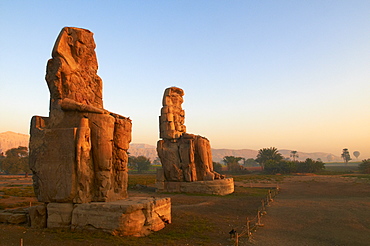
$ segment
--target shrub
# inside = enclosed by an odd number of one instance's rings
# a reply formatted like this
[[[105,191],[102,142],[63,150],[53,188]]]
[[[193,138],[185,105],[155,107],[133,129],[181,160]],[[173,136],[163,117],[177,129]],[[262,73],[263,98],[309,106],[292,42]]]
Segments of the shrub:
[[[358,168],[361,173],[370,174],[370,159],[364,159],[361,164],[359,164]]]
[[[275,174],[280,172],[279,162],[274,160],[267,160],[264,165],[264,172],[268,174]]]
[[[214,171],[218,172],[218,173],[222,171],[222,164],[218,162],[213,162],[213,167]]]
[[[305,162],[298,162],[297,165],[297,172],[302,173],[312,173],[317,172],[323,169],[325,169],[324,163],[320,161],[316,161],[309,158],[307,158]]]

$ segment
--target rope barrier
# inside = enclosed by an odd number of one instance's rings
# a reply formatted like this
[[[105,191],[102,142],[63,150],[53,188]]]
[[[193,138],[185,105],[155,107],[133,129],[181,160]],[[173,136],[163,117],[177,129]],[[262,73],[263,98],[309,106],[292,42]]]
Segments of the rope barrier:
[[[257,210],[257,215],[252,219],[250,220],[247,216],[246,220],[246,224],[244,228],[241,233],[235,233],[233,237],[235,241],[233,245],[238,246],[239,244],[239,238],[246,235],[248,237],[248,241],[252,243],[252,232],[256,231],[258,227],[260,227],[264,226],[264,225],[261,220],[262,216],[267,214],[266,207],[270,206],[270,203],[273,202],[273,198],[279,193],[280,189],[277,183],[275,190],[268,190],[268,194],[265,198],[261,200],[261,205]]]

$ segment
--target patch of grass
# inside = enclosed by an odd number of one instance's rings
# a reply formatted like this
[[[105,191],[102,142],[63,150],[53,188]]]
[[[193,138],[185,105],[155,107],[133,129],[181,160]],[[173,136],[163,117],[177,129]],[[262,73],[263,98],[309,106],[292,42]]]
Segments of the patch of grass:
[[[12,208],[25,207],[29,207],[30,203],[28,202],[17,202],[19,203],[9,204],[0,203],[0,210]]]
[[[261,175],[252,174],[249,174],[245,175],[234,175],[232,176],[235,182],[243,182],[260,181],[264,181],[279,182],[283,181],[285,178],[285,176],[281,175],[267,175],[259,174]]]
[[[186,221],[180,226],[167,231],[164,230],[156,233],[154,233],[148,236],[155,245],[164,245],[162,244],[168,245],[175,244],[177,240],[187,240],[185,239],[195,240],[200,243],[196,245],[208,245],[211,239],[207,232],[214,230],[214,226],[208,219],[197,216],[192,214],[186,213],[181,216],[186,217]]]
[[[337,175],[341,175],[351,173],[353,172],[343,172],[335,171],[323,170],[314,174],[319,175],[333,175],[333,176]]]
[[[131,188],[135,187],[137,184],[142,185],[148,185],[155,184],[156,180],[156,174],[130,174],[128,180],[128,187]]]
[[[338,166],[330,166],[326,165],[325,168],[325,170],[323,170],[320,172],[317,173],[319,174],[324,173],[328,171],[330,172],[343,173],[352,173],[359,170],[357,165],[350,165],[346,166],[342,165]]]
[[[5,193],[4,194],[9,196],[24,197],[35,197],[34,191],[32,186],[27,186],[29,187],[17,188],[10,188],[6,189],[6,188],[1,191]]]
[[[162,231],[155,232],[146,237],[141,238],[133,237],[124,237],[114,236],[110,234],[99,231],[71,231],[67,229],[45,229],[50,233],[56,235],[58,241],[64,242],[67,244],[75,241],[89,243],[93,245],[98,245],[100,241],[106,244],[119,246],[124,245],[136,246],[147,245],[178,245],[178,240],[187,240],[185,239],[193,240],[195,239],[201,243],[196,245],[208,245],[211,239],[206,232],[215,228],[214,227],[211,222],[204,218],[189,214],[183,215],[187,220],[180,226],[170,229],[166,227]]]
[[[125,238],[123,238],[99,231],[73,231],[66,229],[46,229],[49,233],[54,234],[57,236],[57,240],[59,241],[68,243],[77,241],[82,242],[87,242],[92,244],[90,245],[94,245],[100,241],[103,242],[107,243],[107,242],[111,245],[126,245],[121,243],[125,242]]]
[[[267,196],[269,188],[252,188],[248,187],[236,186],[235,189],[234,193],[227,195],[231,197],[235,196],[254,197],[260,197],[262,198]]]
[[[370,174],[358,174],[354,175],[343,175],[343,177],[355,177],[359,179],[366,179],[370,181]]]

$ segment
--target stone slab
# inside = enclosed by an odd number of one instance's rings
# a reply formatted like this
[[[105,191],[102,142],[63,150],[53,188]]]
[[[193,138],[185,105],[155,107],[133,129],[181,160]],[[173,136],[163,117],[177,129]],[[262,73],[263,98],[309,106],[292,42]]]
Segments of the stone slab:
[[[202,194],[221,195],[225,195],[230,194],[234,192],[234,183],[233,178],[226,178],[224,179],[215,180],[209,181],[205,181],[183,182],[177,182],[161,181],[163,182],[157,180],[156,186],[157,188],[157,192],[176,192],[185,193]]]
[[[70,228],[71,223],[72,219],[72,212],[74,208],[74,204],[72,203],[51,203],[47,204],[47,228]],[[32,220],[31,223],[32,225]]]
[[[30,221],[30,224],[31,228],[39,229],[46,228],[47,226],[47,213],[46,204],[41,204],[43,205],[33,206],[28,209],[29,213]]]
[[[117,201],[101,203],[102,202],[95,202],[75,205],[72,216],[72,220],[71,229],[84,230],[101,230],[115,235],[124,236],[135,236],[139,237],[149,235],[151,232],[163,229],[167,223],[171,223],[171,203],[170,198],[140,197],[135,197]]]

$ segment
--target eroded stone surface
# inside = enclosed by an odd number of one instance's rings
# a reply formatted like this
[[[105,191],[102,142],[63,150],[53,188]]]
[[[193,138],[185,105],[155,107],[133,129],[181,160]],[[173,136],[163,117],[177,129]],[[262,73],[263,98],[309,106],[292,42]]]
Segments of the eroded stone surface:
[[[50,94],[50,108],[49,117],[34,116],[31,121],[30,138],[30,167],[33,172],[33,177],[35,192],[39,201],[48,202],[84,203],[94,201],[113,201],[127,197],[127,167],[128,157],[127,152],[131,138],[131,119],[109,112],[103,108],[102,91],[102,81],[97,74],[98,65],[95,50],[95,43],[93,37],[93,33],[85,29],[64,27],[59,35],[52,52],[52,59],[48,60],[46,79]]]
[[[72,212],[74,208],[74,204],[70,203],[49,203],[47,206],[47,228],[70,228],[71,223],[72,219]]]
[[[0,213],[0,223],[18,224],[22,224],[27,223],[28,219],[28,214],[27,209],[21,208],[19,208],[17,209],[1,210]]]
[[[78,204],[73,211],[72,220],[72,229],[95,230],[101,230],[115,235],[124,236],[145,236],[154,231],[157,231],[163,229],[167,223],[171,223],[171,205],[170,198],[155,198],[135,197],[117,201],[104,203],[94,202],[86,204]]]
[[[165,90],[162,103],[161,116],[159,117],[160,133],[161,140],[158,141],[157,146],[158,155],[161,161],[166,181],[184,181],[188,182],[221,179],[224,177],[213,170],[212,156],[210,143],[207,138],[197,135],[186,133],[186,128],[184,124],[185,117],[185,113],[182,107],[184,93],[182,89],[175,87],[170,87]]]
[[[185,193],[200,194],[221,195],[225,195],[230,194],[234,192],[234,185],[233,178],[224,178],[226,179],[221,179],[209,181],[205,181],[183,182],[179,182],[163,181],[162,183],[158,182],[157,184],[158,192],[176,192]]]
[[[41,204],[43,205],[33,206],[28,209],[30,221],[30,225],[32,228],[39,229],[46,228],[47,226],[47,213],[46,204]]]

